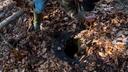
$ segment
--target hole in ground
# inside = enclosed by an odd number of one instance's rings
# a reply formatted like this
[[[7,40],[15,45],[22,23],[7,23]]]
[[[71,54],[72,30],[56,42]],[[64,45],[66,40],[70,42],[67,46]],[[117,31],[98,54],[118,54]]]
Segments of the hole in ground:
[[[64,51],[66,55],[73,59],[75,54],[78,52],[78,39],[70,38],[69,38],[66,42],[65,46]]]

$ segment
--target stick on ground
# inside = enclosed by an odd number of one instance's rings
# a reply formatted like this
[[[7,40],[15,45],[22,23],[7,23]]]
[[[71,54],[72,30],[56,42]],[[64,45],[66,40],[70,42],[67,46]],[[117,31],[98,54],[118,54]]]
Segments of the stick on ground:
[[[21,10],[17,12],[12,15],[4,20],[0,23],[0,29],[7,25],[12,21],[16,19],[22,15],[23,14],[23,10]]]

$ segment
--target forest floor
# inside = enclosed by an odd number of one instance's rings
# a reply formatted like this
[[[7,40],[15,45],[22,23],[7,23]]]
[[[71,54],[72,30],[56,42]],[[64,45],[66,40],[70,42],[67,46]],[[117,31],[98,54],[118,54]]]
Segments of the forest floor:
[[[128,72],[128,10],[128,6],[125,8],[123,7],[119,4],[115,2],[110,2],[102,1],[98,3],[97,4],[95,9],[90,13],[96,14],[97,18],[94,22],[87,22],[86,25],[86,29],[83,29],[80,24],[72,19],[65,13],[56,0],[50,0],[44,12],[43,13],[42,26],[41,24],[42,30],[38,32],[29,32],[28,28],[29,28],[32,18],[32,14],[29,8],[24,8],[28,10],[24,12],[24,14],[17,19],[11,22],[10,23],[9,25],[5,27],[0,30],[0,72]],[[65,45],[68,38],[73,36],[79,39],[80,43],[79,47],[82,51],[81,55],[76,55],[74,59],[72,59],[65,55],[64,50]],[[10,0],[0,0],[0,22],[1,22],[18,10],[23,7],[17,7],[16,3],[14,1]]]

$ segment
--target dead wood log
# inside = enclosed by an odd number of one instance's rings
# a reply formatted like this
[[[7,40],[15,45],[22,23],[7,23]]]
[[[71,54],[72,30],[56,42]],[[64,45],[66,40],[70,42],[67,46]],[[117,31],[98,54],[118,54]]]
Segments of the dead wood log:
[[[23,10],[19,10],[19,11],[15,13],[1,22],[0,25],[0,29],[7,25],[12,21],[16,19],[22,15],[24,11]]]

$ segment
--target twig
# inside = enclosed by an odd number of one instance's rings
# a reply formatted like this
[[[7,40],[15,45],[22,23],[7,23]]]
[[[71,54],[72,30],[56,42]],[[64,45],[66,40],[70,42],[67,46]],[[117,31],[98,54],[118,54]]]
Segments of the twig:
[[[12,21],[16,19],[23,14],[23,10],[21,10],[17,12],[12,15],[4,20],[0,23],[0,29],[7,25]]]
[[[0,36],[3,40],[10,48],[14,48],[9,42],[8,43],[5,37],[4,37],[2,33],[0,33]]]

